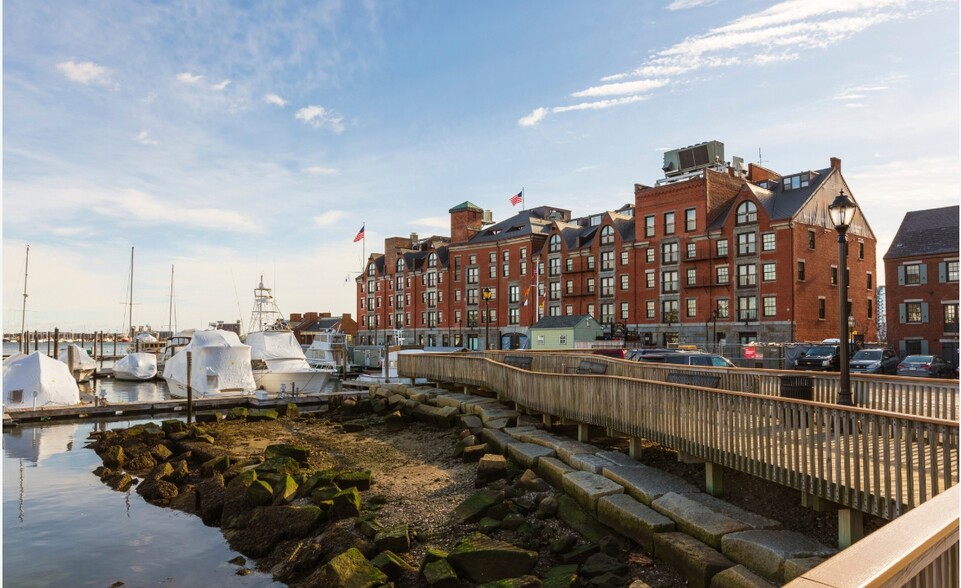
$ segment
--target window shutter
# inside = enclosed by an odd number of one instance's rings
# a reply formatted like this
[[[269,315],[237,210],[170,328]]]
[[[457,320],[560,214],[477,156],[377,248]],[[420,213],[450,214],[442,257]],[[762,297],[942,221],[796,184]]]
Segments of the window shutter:
[[[927,264],[922,263],[920,266],[920,284],[927,284]]]
[[[904,266],[900,266],[897,268],[898,272],[898,284],[900,285],[904,285],[905,283],[905,270]]]
[[[928,303],[924,302],[925,303],[921,303],[921,323],[927,323],[929,319],[928,308]]]
[[[938,266],[939,282],[944,283],[947,281],[946,262],[939,262]]]
[[[919,343],[921,343],[921,355],[927,355],[929,351],[928,350],[928,342],[927,340],[923,340]]]
[[[901,358],[905,357],[906,353],[906,342],[902,340],[902,341],[899,342],[899,351]]]
[[[898,306],[899,310],[899,323],[904,324],[906,321],[906,304],[901,302]]]

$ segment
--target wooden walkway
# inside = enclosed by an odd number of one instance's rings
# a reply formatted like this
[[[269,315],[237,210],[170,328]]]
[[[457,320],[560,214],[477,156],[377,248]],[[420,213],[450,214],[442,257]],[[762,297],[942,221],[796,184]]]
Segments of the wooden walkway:
[[[674,384],[665,381],[617,375],[578,375],[536,370],[546,366],[556,368],[573,363],[570,355],[536,354],[532,372],[499,362],[503,356],[418,354],[400,358],[401,375],[429,378],[433,381],[483,387],[529,411],[561,417],[570,422],[600,426],[634,438],[646,439],[709,462],[789,486],[809,496],[892,520],[958,483],[958,421],[919,415],[779,397],[760,384],[769,370],[735,370],[727,379],[749,383],[750,392]],[[919,406],[947,406],[949,413],[956,404],[957,382],[922,383],[927,392],[914,394],[915,403],[889,402],[913,412]],[[891,390],[911,383],[886,383],[885,403],[892,400]],[[647,371],[647,375],[666,377],[666,370]],[[627,364],[622,372],[638,369]]]

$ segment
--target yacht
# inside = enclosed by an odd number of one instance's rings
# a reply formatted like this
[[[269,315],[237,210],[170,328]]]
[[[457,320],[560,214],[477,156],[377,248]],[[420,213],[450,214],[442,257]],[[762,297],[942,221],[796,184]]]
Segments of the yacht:
[[[333,369],[311,367],[303,350],[273,298],[271,289],[264,286],[262,275],[261,280],[254,292],[254,305],[245,343],[250,346],[252,371],[257,388],[272,394],[315,394],[321,392],[334,373]]]
[[[346,333],[333,329],[327,329],[315,335],[311,344],[304,352],[308,362],[312,367],[340,372],[353,372],[354,368],[347,355],[348,337]]]
[[[240,396],[250,394],[256,387],[251,368],[251,350],[249,346],[242,343],[236,333],[222,330],[195,331],[188,343],[166,360],[163,369],[163,376],[172,397],[187,397],[188,380],[187,355],[189,352],[191,361],[189,380],[192,395],[196,398],[207,397]]]

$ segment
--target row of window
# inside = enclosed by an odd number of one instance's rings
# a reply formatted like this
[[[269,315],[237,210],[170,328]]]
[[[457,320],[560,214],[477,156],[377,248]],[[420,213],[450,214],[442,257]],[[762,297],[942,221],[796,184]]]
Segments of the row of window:
[[[928,283],[928,279],[927,264],[922,262],[915,262],[902,265],[898,267],[898,281],[899,285],[922,285]],[[938,274],[940,283],[955,283],[959,281],[959,271],[958,260],[951,260],[938,263]]]

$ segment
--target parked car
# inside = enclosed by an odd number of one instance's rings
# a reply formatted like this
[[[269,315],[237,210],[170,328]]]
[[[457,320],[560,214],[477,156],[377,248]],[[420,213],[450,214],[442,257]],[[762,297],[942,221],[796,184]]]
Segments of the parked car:
[[[897,375],[902,376],[937,378],[949,378],[953,376],[953,368],[944,359],[939,356],[931,355],[911,355],[904,358],[897,367]]]
[[[650,354],[639,357],[640,361],[644,361],[685,365],[717,367],[736,367],[731,361],[721,355],[695,352],[666,352],[668,353]]]
[[[637,349],[633,349],[628,351],[626,358],[630,360],[637,361],[643,360],[644,356],[651,355],[659,355],[667,353],[674,353],[674,350],[663,348],[641,348]]]
[[[876,349],[862,349],[856,352],[851,359],[849,366],[851,372],[878,374],[896,374],[900,360],[897,354],[893,349],[886,348],[884,349],[878,348]]]
[[[592,350],[592,354],[601,355],[620,359],[624,359],[626,356],[627,350],[622,348],[596,348]]]
[[[828,345],[822,344],[813,346],[804,352],[796,361],[796,369],[814,371],[838,371],[840,363],[840,345]]]

